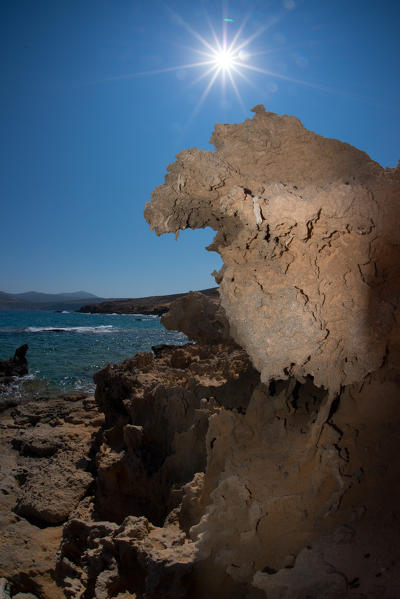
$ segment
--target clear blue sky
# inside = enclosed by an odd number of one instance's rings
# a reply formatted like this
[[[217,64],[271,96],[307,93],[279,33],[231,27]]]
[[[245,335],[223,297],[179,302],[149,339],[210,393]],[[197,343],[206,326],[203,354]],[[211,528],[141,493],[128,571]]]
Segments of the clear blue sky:
[[[222,4],[217,0],[171,0],[168,4],[157,0],[2,0],[0,11],[0,39],[2,62],[0,188],[1,197],[0,290],[12,292],[33,291],[58,292],[82,289],[106,297],[131,297],[204,288],[215,285],[210,273],[221,264],[218,255],[203,250],[213,237],[213,231],[185,231],[176,243],[172,235],[156,237],[143,218],[143,207],[154,187],[162,183],[166,168],[178,151],[188,147],[212,148],[208,143],[215,122],[241,122],[256,104],[263,103],[270,111],[298,116],[306,127],[325,136],[335,137],[359,147],[384,166],[394,167],[399,159],[400,53],[400,1],[292,0],[252,2],[237,0]],[[198,79],[209,67],[181,67],[207,59],[197,52],[206,49],[195,32],[214,45],[210,24],[221,38],[224,22],[229,43],[243,26],[238,42],[254,37],[243,49],[242,63],[279,76],[239,67],[249,81],[234,76],[241,102],[230,84],[223,90],[220,75],[201,105],[197,105],[212,75]]]

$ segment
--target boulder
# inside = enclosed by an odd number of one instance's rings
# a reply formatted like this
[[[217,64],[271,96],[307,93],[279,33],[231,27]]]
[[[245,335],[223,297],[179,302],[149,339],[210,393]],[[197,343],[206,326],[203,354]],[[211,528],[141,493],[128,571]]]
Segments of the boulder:
[[[24,344],[18,348],[15,352],[14,357],[8,360],[0,361],[0,383],[5,384],[9,383],[15,377],[19,377],[28,374],[28,363],[26,358],[26,354],[28,350],[28,345]]]
[[[188,294],[170,304],[169,311],[161,317],[161,323],[169,330],[177,330],[183,332],[190,339],[202,343],[217,343],[233,341],[230,336],[229,331],[229,324],[224,310],[220,305],[218,300],[207,296],[199,292],[189,292]]]

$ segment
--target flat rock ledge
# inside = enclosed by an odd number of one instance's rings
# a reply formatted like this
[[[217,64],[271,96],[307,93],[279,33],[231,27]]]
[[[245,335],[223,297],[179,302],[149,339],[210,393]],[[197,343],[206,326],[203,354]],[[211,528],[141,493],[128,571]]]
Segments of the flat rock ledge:
[[[89,397],[84,393],[73,393],[63,396],[36,400],[7,409],[0,414],[0,441],[1,461],[0,484],[0,576],[3,580],[0,597],[7,599],[60,598],[64,597],[62,590],[56,585],[54,573],[57,553],[62,535],[62,525],[74,514],[80,515],[89,513],[88,491],[93,483],[93,470],[91,454],[96,442],[96,436],[104,418],[98,410],[93,397]]]

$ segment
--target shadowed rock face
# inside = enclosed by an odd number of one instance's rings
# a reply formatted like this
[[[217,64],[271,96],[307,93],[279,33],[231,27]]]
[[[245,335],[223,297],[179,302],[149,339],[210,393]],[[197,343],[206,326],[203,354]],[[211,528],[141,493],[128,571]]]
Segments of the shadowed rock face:
[[[220,284],[221,303],[226,312],[234,339],[246,349],[265,383],[274,378],[313,376],[315,383],[335,392],[343,385],[359,381],[379,367],[387,354],[395,322],[395,308],[399,293],[399,206],[400,168],[383,170],[364,153],[336,140],[326,139],[306,130],[296,118],[268,113],[260,106],[255,108],[255,117],[238,125],[217,125],[211,139],[216,148],[214,153],[192,149],[179,153],[176,162],[169,166],[165,183],[153,191],[151,203],[146,206],[145,217],[156,234],[209,226],[219,231],[210,249],[220,252],[225,265],[215,277]]]

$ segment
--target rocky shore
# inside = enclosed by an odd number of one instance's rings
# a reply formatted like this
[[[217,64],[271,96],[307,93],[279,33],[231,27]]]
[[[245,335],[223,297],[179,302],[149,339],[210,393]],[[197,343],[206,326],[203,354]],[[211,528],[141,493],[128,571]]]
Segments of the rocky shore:
[[[62,536],[63,524],[74,514],[79,516],[86,513],[90,507],[85,499],[94,481],[93,452],[96,446],[97,435],[104,418],[97,408],[94,398],[76,393],[55,398],[38,399],[6,409],[0,415],[0,441],[1,463],[0,486],[0,580],[3,576],[3,598],[14,597],[28,599],[32,597],[61,599],[65,595],[55,582],[56,558]]]
[[[2,452],[2,543],[0,553],[0,573],[3,596],[15,599],[112,599],[397,599],[400,595],[400,411],[399,261],[400,169],[383,169],[354,147],[308,132],[295,117],[274,115],[257,106],[254,118],[238,125],[218,125],[213,135],[214,153],[192,149],[181,152],[144,212],[149,224],[158,234],[211,225],[219,232],[210,249],[220,252],[225,266],[215,275],[220,287],[220,303],[195,292],[177,299],[162,319],[167,328],[182,330],[194,342],[180,347],[159,346],[95,373],[96,398],[72,396],[8,408],[0,417]]]

